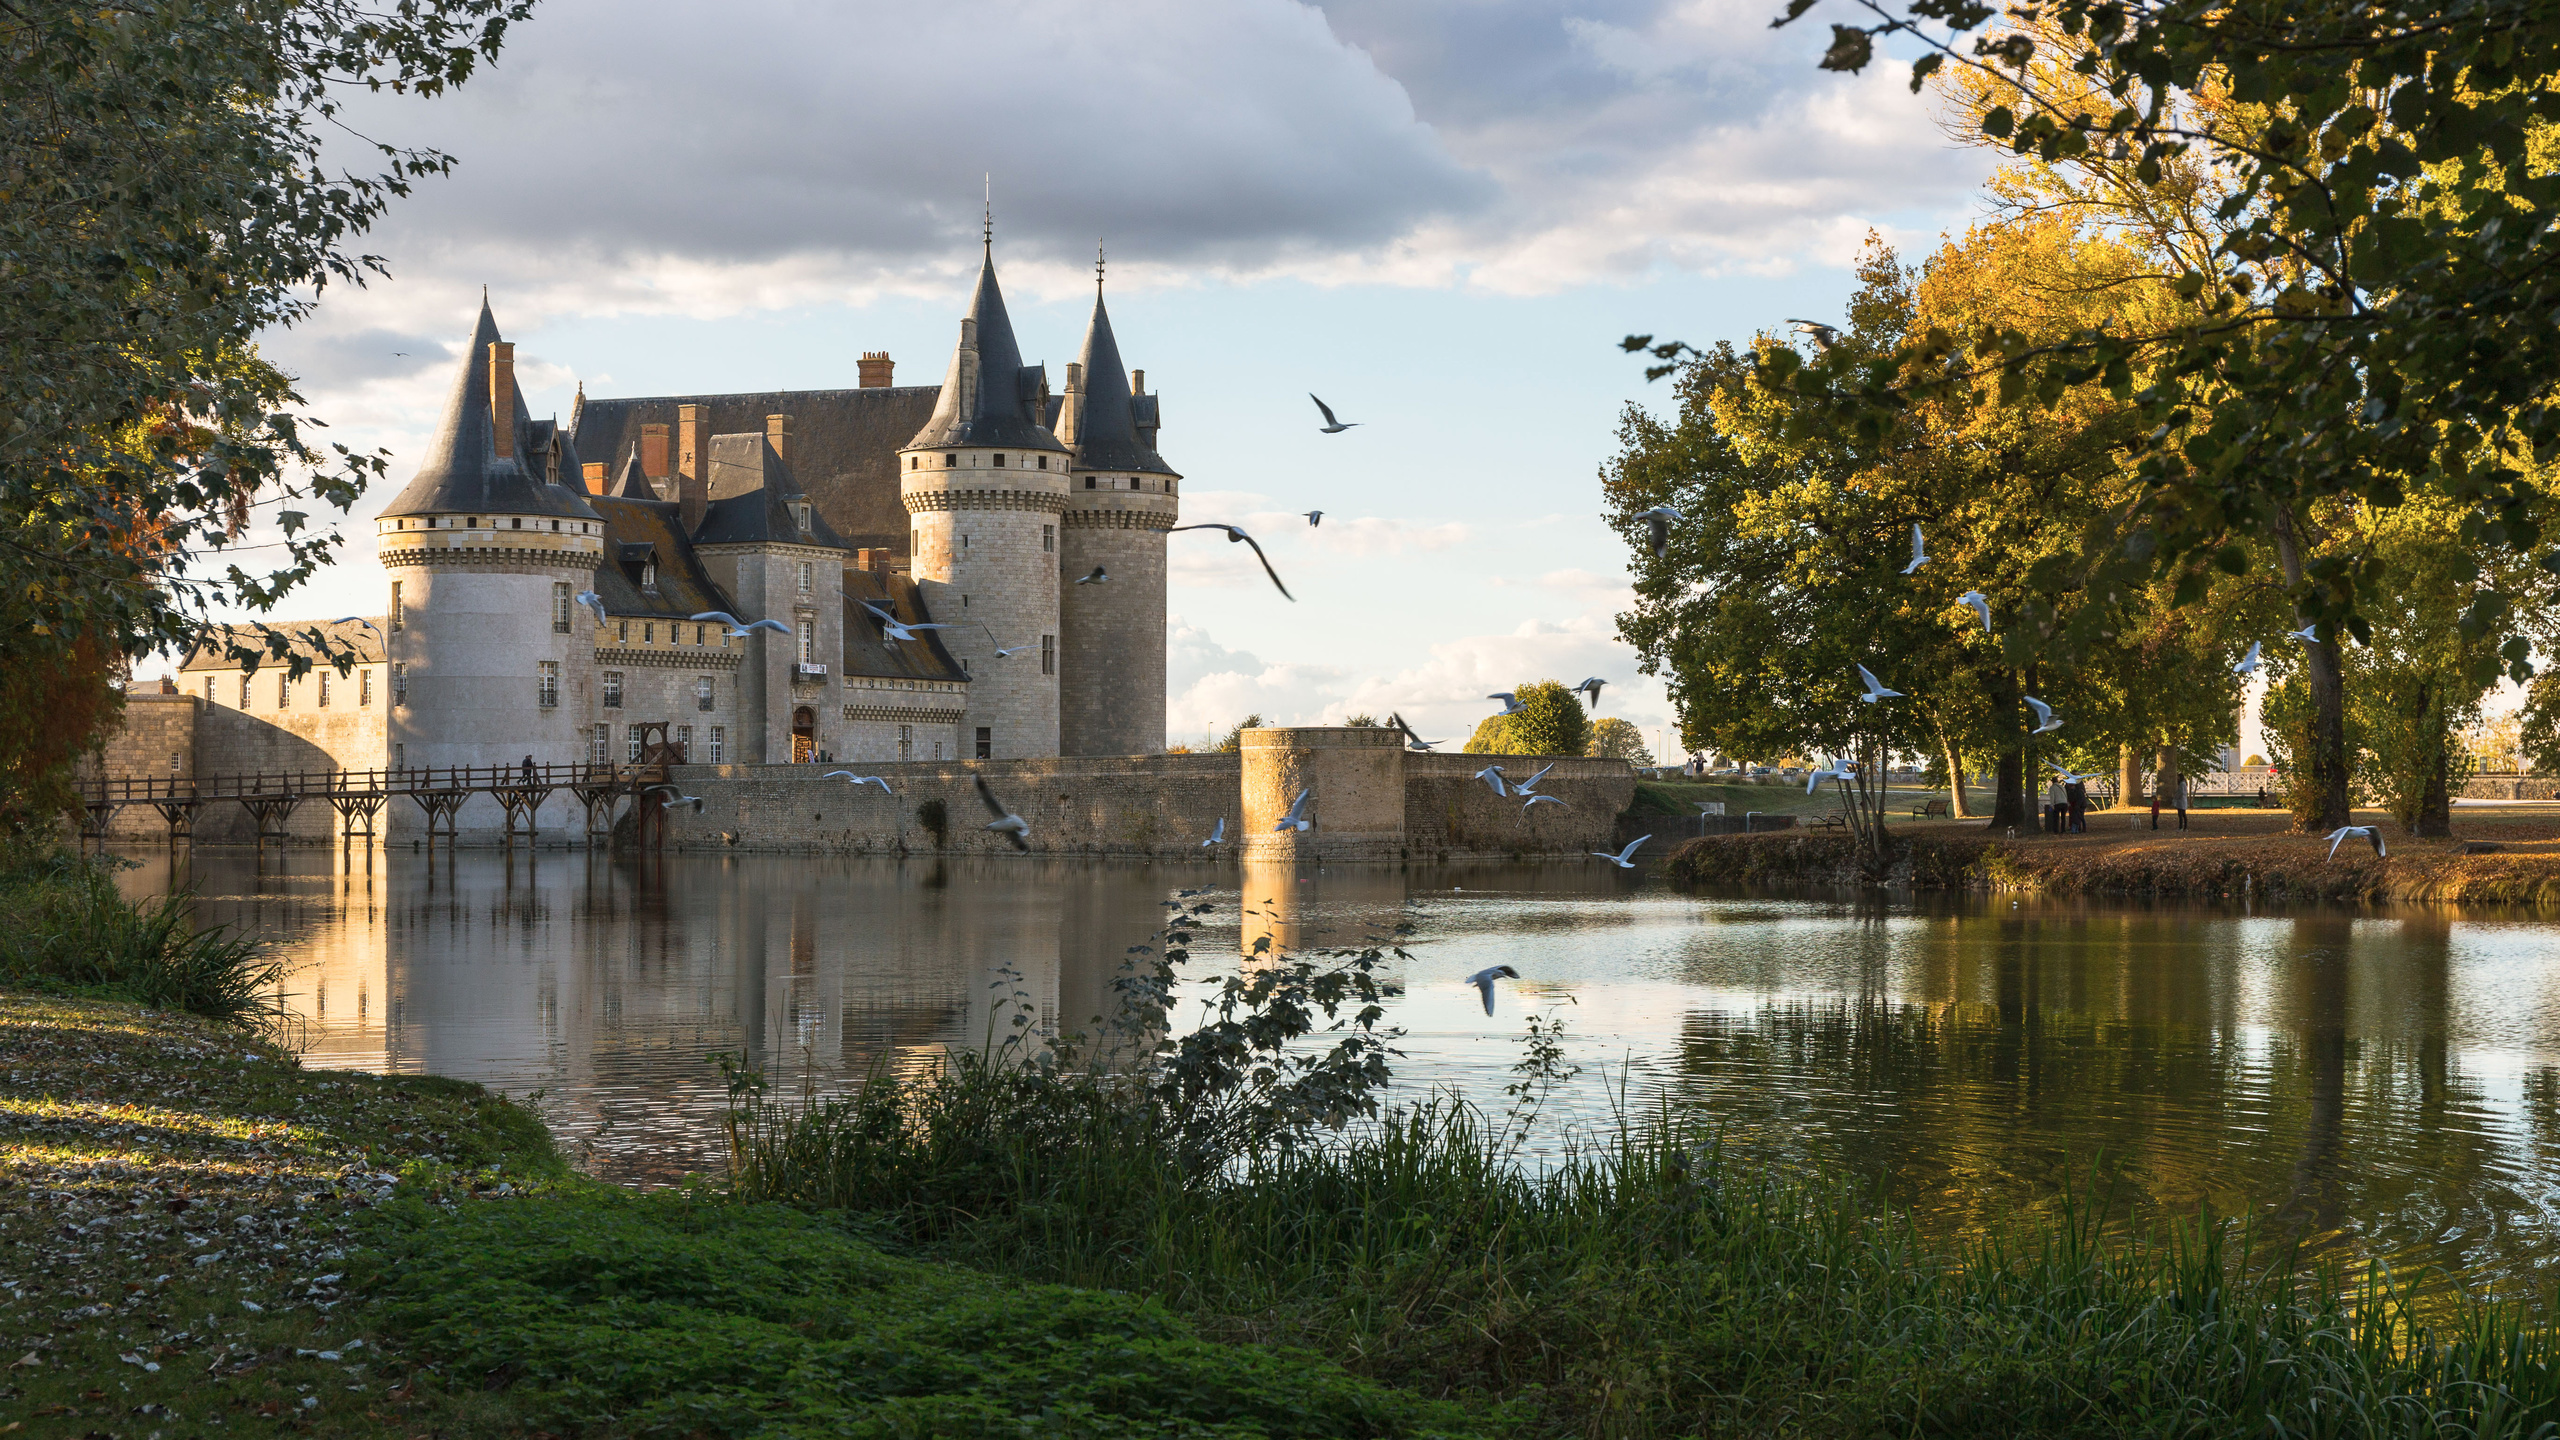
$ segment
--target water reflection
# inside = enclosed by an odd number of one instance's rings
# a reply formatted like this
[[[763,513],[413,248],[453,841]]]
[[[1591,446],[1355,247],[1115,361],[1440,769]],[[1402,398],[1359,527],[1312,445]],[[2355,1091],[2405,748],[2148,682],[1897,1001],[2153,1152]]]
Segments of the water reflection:
[[[299,966],[292,984],[315,1064],[446,1073],[540,1096],[556,1126],[609,1173],[652,1178],[715,1165],[719,1079],[705,1055],[746,1049],[784,1085],[830,1090],[875,1064],[903,1066],[1028,1025],[1083,1025],[1109,1007],[1111,977],[1181,888],[1218,884],[1218,911],[1193,948],[1204,958],[1355,944],[1414,922],[1395,1021],[1406,1027],[1404,1084],[1455,1087],[1498,1104],[1526,1007],[1562,1013],[1586,1075],[1558,1107],[1569,1118],[1604,1120],[1620,1094],[1696,1106],[1747,1148],[1876,1177],[1939,1233],[1979,1232],[2099,1183],[2122,1214],[2247,1213],[2284,1232],[2402,1263],[2456,1266],[2474,1286],[2525,1295],[2560,1240],[2560,966],[2546,924],[2441,911],[2285,913],[1998,900],[1680,896],[1600,864],[1381,869],[1175,866],[1034,860],[682,858],[635,866],[579,854],[271,853],[204,851],[189,862],[151,854],[125,881],[137,891],[195,882],[208,915],[284,938]],[[1522,971],[1491,1021],[1458,976],[1496,962]]]

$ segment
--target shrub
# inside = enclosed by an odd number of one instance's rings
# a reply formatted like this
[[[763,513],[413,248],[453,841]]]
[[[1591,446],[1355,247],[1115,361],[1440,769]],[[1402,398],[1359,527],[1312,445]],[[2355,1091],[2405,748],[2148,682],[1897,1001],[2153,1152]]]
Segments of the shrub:
[[[0,873],[0,910],[13,921],[0,935],[0,982],[16,988],[82,991],[126,999],[151,1007],[183,1010],[257,1030],[279,1024],[285,1012],[278,987],[284,969],[263,942],[220,926],[198,929],[193,921],[194,896],[179,893],[138,903],[123,898],[104,863],[55,848],[19,852]]]

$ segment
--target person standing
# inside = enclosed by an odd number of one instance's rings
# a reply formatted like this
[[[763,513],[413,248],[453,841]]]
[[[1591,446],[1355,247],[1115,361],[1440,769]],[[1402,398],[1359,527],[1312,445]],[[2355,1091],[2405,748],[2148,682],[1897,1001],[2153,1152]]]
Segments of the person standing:
[[[2074,779],[2066,782],[2064,787],[2066,800],[2069,833],[2085,833],[2088,798],[2086,784],[2082,780]]]
[[[2176,828],[2182,831],[2188,829],[2189,789],[2188,779],[2182,774],[2177,779],[2174,786],[2176,817]]]
[[[2063,833],[2063,819],[2066,803],[2066,794],[2061,780],[2057,777],[2049,784],[2046,794],[2045,816],[2047,831],[2057,835]]]

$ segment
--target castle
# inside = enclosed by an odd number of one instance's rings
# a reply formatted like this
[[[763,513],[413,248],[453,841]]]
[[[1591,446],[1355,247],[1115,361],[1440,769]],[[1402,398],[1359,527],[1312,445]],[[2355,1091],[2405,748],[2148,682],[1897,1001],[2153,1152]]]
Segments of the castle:
[[[1165,748],[1165,533],[1177,523],[1180,478],[1157,453],[1158,399],[1123,365],[1099,286],[1080,356],[1054,394],[1044,366],[1024,363],[997,281],[990,240],[941,385],[895,386],[887,354],[864,354],[856,389],[579,400],[567,424],[533,419],[516,387],[513,353],[485,299],[440,427],[416,473],[376,520],[376,550],[390,580],[384,611],[368,619],[274,627],[322,633],[357,665],[290,680],[276,664],[247,670],[210,644],[185,660],[176,696],[135,696],[122,749],[173,775],[619,761],[636,757],[644,729],[661,723],[694,763],[734,764],[1143,755]],[[464,835],[499,829],[498,807],[482,796],[460,818]],[[740,636],[692,616],[713,610],[780,626]],[[187,714],[135,714],[175,700]],[[392,807],[393,833],[416,818]]]

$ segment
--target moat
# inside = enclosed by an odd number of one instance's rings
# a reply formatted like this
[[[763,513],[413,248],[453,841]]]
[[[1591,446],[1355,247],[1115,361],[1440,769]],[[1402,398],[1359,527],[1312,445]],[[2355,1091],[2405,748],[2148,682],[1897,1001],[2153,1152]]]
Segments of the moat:
[[[1102,1010],[1128,947],[1147,943],[1177,890],[1215,887],[1190,969],[1215,974],[1269,931],[1287,948],[1344,945],[1412,923],[1393,1020],[1407,1029],[1398,1079],[1408,1093],[1451,1088],[1498,1108],[1529,1010],[1561,1012],[1582,1072],[1540,1138],[1660,1099],[1710,1112],[1740,1146],[1874,1177],[1936,1234],[1974,1232],[2098,1182],[2124,1215],[2234,1213],[2398,1266],[2456,1266],[2472,1291],[2539,1297],[2533,1276],[2560,1254],[2560,931],[2510,913],[2093,905],[1977,896],[1882,899],[1679,894],[1642,873],[1578,864],[1239,870],[1235,866],[964,859],[674,858],[642,868],[572,852],[283,852],[205,848],[181,863],[206,920],[242,924],[281,942],[308,1063],[470,1078],[527,1097],[600,1174],[652,1181],[717,1167],[722,1083],[709,1055],[746,1049],[786,1091],[829,1091],[874,1064],[909,1065],[1007,1028],[1016,1003],[1071,1021]],[[1500,962],[1521,971],[1489,1020],[1461,975]],[[137,848],[124,883],[138,894],[173,883],[165,853]]]

